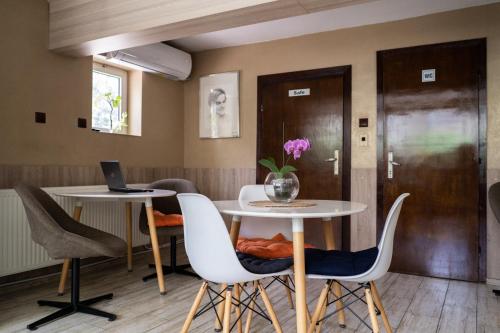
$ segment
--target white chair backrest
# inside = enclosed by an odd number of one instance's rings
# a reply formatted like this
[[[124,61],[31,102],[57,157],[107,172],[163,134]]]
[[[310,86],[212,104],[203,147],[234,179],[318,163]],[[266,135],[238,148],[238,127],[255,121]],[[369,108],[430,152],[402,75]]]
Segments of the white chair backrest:
[[[398,220],[404,199],[410,195],[409,193],[404,193],[399,196],[393,204],[387,216],[382,236],[378,245],[379,252],[376,260],[369,272],[368,281],[376,280],[384,275],[388,272],[391,262],[393,254],[393,248],[395,232]]]
[[[287,219],[264,218],[246,217],[242,217],[242,221],[239,233],[239,237],[252,238],[271,238],[277,234],[280,233],[284,235],[286,239],[291,240],[293,239],[292,227],[291,226],[291,221]],[[264,190],[264,185],[246,185],[241,188],[239,196],[239,201],[253,201],[268,200]]]
[[[177,194],[178,200],[181,208],[184,221],[184,239],[186,251],[191,265],[194,271],[205,280],[217,283],[232,283],[250,281],[255,279],[255,275],[245,270],[241,265],[237,257],[229,236],[227,229],[221,216],[214,204],[206,197],[200,194],[191,193]]]

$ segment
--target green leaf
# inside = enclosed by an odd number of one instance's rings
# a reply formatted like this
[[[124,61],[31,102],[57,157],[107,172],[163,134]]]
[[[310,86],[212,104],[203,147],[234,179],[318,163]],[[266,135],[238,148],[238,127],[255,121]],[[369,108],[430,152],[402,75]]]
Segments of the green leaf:
[[[262,159],[258,161],[258,163],[267,168],[271,170],[271,172],[279,172],[279,170],[274,161],[275,160],[266,159]]]
[[[294,172],[298,170],[293,166],[289,165],[286,165],[282,167],[279,171],[279,173],[283,174],[283,175],[289,172]]]
[[[268,157],[267,159],[273,163],[275,166],[276,164],[276,162],[274,158],[272,157]]]

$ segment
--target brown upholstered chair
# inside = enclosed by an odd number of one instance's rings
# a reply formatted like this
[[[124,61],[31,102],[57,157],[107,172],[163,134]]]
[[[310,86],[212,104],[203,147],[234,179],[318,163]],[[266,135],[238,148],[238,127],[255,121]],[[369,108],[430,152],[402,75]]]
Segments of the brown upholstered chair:
[[[488,193],[489,195],[489,200],[490,206],[494,215],[499,223],[500,223],[500,182],[497,182],[491,186]],[[500,296],[500,289],[496,289],[492,291],[496,296]]]
[[[111,321],[116,320],[116,315],[95,309],[89,306],[99,301],[112,298],[113,294],[107,294],[83,301],[79,300],[80,268],[80,258],[105,256],[116,257],[124,255],[126,251],[126,243],[118,237],[82,224],[75,221],[45,192],[38,188],[23,184],[15,188],[23,203],[31,231],[31,236],[34,242],[45,248],[51,258],[56,259],[72,258],[71,302],[61,302],[41,300],[37,303],[41,306],[51,306],[61,309],[54,313],[28,325],[27,329],[34,330],[42,325],[68,315],[78,312],[104,317]]]
[[[170,241],[170,266],[163,266],[163,271],[165,275],[174,273],[196,277],[199,275],[187,270],[190,266],[189,264],[183,265],[177,265],[177,237],[183,236],[183,225],[179,226],[157,226],[157,233],[159,237],[169,237]],[[183,179],[164,179],[152,183],[147,187],[150,189],[156,189],[171,190],[180,193],[199,193],[198,189],[191,181]],[[182,214],[179,203],[175,195],[170,197],[153,198],[153,209],[165,215],[174,214]],[[144,204],[140,213],[139,226],[142,233],[149,235],[149,229]],[[143,277],[143,282],[157,277],[156,272],[147,276]],[[151,269],[155,267],[153,264],[150,264]]]

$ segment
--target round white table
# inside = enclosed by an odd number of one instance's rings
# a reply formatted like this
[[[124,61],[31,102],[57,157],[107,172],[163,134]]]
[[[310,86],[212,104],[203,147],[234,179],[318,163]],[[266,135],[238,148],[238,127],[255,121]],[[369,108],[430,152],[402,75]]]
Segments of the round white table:
[[[127,239],[127,267],[130,272],[132,269],[132,202],[138,202],[145,203],[149,229],[153,251],[159,288],[162,295],[166,294],[159,246],[154,219],[152,203],[152,198],[173,196],[176,195],[176,191],[162,190],[155,190],[148,192],[143,192],[127,193],[108,191],[73,191],[69,190],[64,192],[55,193],[55,195],[63,197],[70,197],[75,199],[75,205],[73,218],[79,222],[84,202],[111,201],[124,202],[126,211]],[[58,293],[64,294],[65,284],[68,274],[70,259],[65,259],[62,270],[59,286]]]
[[[368,207],[365,204],[353,202],[328,200],[306,200],[316,204],[313,206],[300,208],[290,207],[281,208],[273,207],[258,207],[250,205],[248,201],[242,201],[234,200],[232,201],[215,201],[214,203],[220,213],[233,216],[231,225],[230,236],[234,246],[237,242],[241,221],[241,217],[247,216],[251,217],[274,218],[287,218],[291,220],[291,226],[293,233],[293,246],[296,312],[297,332],[304,333],[307,331],[307,310],[306,289],[305,266],[304,243],[304,219],[319,218],[323,220],[325,239],[327,249],[335,249],[335,242],[333,236],[333,229],[332,218],[350,215],[362,212]],[[314,223],[314,219],[310,222]]]

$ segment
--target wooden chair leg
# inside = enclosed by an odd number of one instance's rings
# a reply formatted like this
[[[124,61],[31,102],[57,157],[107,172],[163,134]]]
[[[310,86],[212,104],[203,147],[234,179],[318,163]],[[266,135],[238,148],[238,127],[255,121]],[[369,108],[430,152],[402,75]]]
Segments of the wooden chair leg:
[[[283,281],[285,285],[286,285],[285,290],[287,294],[288,302],[290,306],[290,309],[294,309],[294,305],[292,296],[289,283],[289,279],[288,276],[283,276]]]
[[[67,278],[69,270],[71,260],[69,259],[64,259],[60,279],[58,290],[58,295],[61,296],[64,294],[65,289],[65,285]]]
[[[339,310],[338,315],[338,322],[340,327],[344,328],[346,327],[345,322],[345,311],[343,310],[343,306],[344,306],[342,301],[337,301],[336,303],[335,301],[336,309]],[[342,292],[341,287],[339,283],[335,282],[333,285],[333,291],[336,298],[340,298],[342,296]]]
[[[319,317],[319,318],[323,318],[325,316],[327,309],[328,295],[328,293],[325,301],[322,307],[320,316]],[[323,320],[316,325],[316,328],[315,333],[320,333],[324,322]]]
[[[249,333],[250,331],[251,323],[253,316],[253,310],[255,306],[255,300],[257,297],[256,295],[255,298],[250,300],[247,317],[245,325],[245,333]],[[254,288],[253,292],[255,293],[258,289],[256,282],[253,283]]]
[[[379,311],[380,311],[382,319],[385,329],[387,333],[392,333],[393,331],[382,303],[381,299],[374,281],[371,281],[370,284],[374,302]]]
[[[309,325],[308,333],[313,333],[316,329],[317,322],[320,318],[322,311],[326,304],[326,300],[330,289],[330,284],[328,281],[323,288],[319,297],[318,302],[312,317],[311,320],[310,327]]]
[[[237,322],[237,329],[238,333],[243,333],[242,323],[241,312],[241,306],[238,304],[235,308],[236,317],[238,321]],[[241,288],[239,284],[235,284],[234,288],[235,297],[239,303],[240,300],[240,295],[241,293],[240,288]]]
[[[232,295],[232,287],[228,286],[225,293],[224,310],[223,329],[223,333],[228,333],[230,332],[231,320],[231,315]]]
[[[365,288],[365,293],[367,305],[372,327],[372,331],[375,333],[379,333],[380,331],[378,324],[376,312],[371,290],[369,286],[368,286],[366,287]]]
[[[275,331],[278,333],[282,333],[282,330],[279,322],[275,312],[269,298],[267,293],[260,283],[261,282],[257,281],[257,285],[263,301],[268,312],[274,327]]]
[[[204,296],[206,292],[208,284],[207,282],[203,282],[203,283],[194,301],[187,317],[182,328],[181,333],[187,333],[195,315]]]
[[[218,306],[216,310],[216,316],[214,324],[214,329],[216,332],[220,332],[222,330],[222,326],[221,326],[224,319],[224,309],[225,303],[223,302],[221,302]],[[227,288],[227,284],[222,284],[220,289],[220,293],[221,293]],[[219,321],[220,319],[220,323]]]

